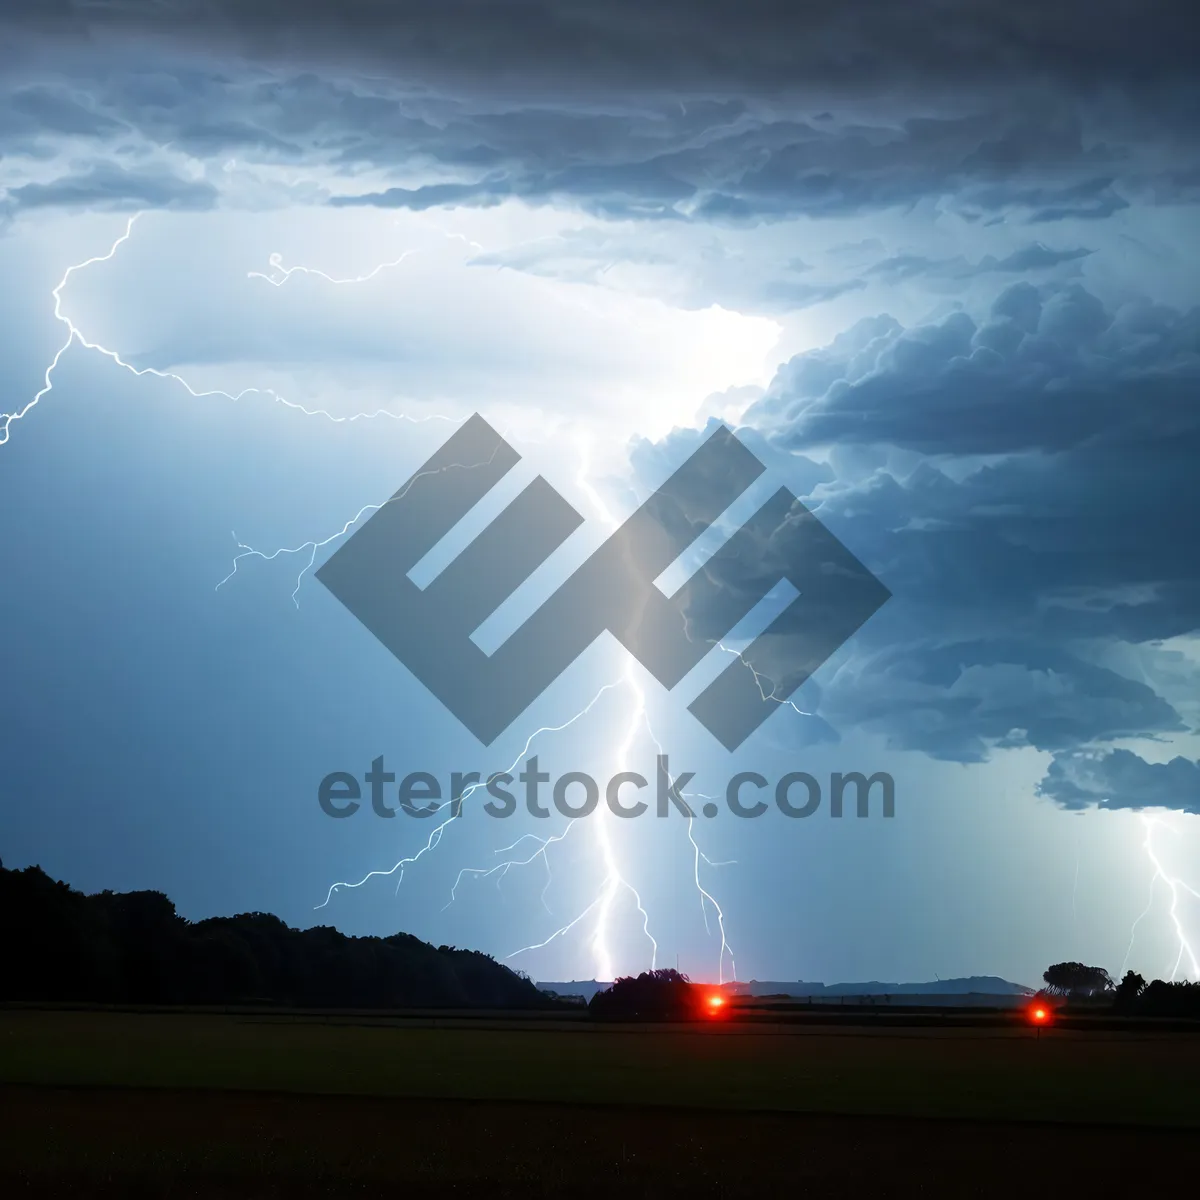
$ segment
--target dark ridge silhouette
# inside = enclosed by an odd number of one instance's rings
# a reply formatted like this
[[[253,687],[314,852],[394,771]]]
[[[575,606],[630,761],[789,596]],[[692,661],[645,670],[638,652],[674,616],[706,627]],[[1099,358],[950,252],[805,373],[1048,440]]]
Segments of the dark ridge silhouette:
[[[9,871],[0,866],[0,1000],[209,1005],[256,1003],[312,1008],[544,1008],[554,1004],[527,979],[480,952],[428,944],[404,932],[385,937],[349,937],[330,927],[295,930],[272,914],[252,913],[191,922],[179,916],[171,899],[157,891],[87,895],[51,878],[38,867]]]

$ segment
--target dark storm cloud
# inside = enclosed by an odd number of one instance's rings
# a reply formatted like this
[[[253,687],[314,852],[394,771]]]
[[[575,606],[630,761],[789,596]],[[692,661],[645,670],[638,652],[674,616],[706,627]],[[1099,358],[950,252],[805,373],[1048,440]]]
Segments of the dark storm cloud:
[[[1130,207],[1130,201],[1117,190],[1117,182],[1113,174],[1088,177],[1066,185],[993,185],[978,189],[968,197],[963,207],[965,214],[974,219],[985,217],[1003,206],[1025,210],[1027,221],[1032,224],[1049,223],[1070,219],[1085,220],[1102,220]],[[1166,185],[1174,176],[1169,171],[1162,174],[1160,186]],[[1115,147],[1111,151],[1119,157],[1124,153]],[[1104,165],[1116,167],[1115,161]]]
[[[348,176],[333,203],[422,209],[447,204],[488,206],[510,197],[578,205],[601,215],[748,224],[795,215],[843,216],[935,198],[972,219],[1037,223],[1111,216],[1134,202],[1168,203],[1195,199],[1200,92],[1189,73],[1198,27],[1185,4],[913,3],[867,0],[830,5],[621,0],[490,3],[460,0],[382,5],[371,0],[332,4],[199,0],[90,3],[9,3],[0,23],[14,38],[7,74],[18,84],[59,77],[58,93],[83,93],[22,138],[115,133],[126,126],[156,146],[169,142],[196,155],[283,158]],[[0,142],[23,121],[24,94],[0,105]]]
[[[165,170],[128,170],[109,162],[100,162],[87,169],[65,175],[46,183],[30,183],[9,190],[3,204],[11,211],[52,206],[126,210],[150,208],[177,209],[206,209],[216,204],[217,190],[207,182],[182,179]]]
[[[1200,456],[1200,315],[1139,302],[1112,311],[1076,285],[1038,289],[1022,283],[999,294],[986,321],[958,313],[929,326],[906,329],[888,315],[861,322],[825,347],[789,361],[744,421],[776,457],[768,460],[818,517],[891,590],[892,598],[861,630],[844,662],[808,688],[806,702],[837,729],[862,728],[883,736],[892,745],[955,761],[980,761],[999,748],[1029,746],[1061,754],[1122,738],[1163,737],[1190,727],[1152,678],[1121,672],[1102,648],[1152,644],[1200,629],[1200,478],[1194,467]],[[735,589],[778,572],[789,551],[782,528],[770,552],[726,585]],[[834,441],[826,474],[816,475],[805,447]]]
[[[225,153],[250,149],[271,152],[294,159],[303,156],[304,148],[297,144],[286,141],[263,129],[247,122],[234,119],[200,122],[180,125],[172,141],[197,156],[213,153]]]
[[[1150,763],[1128,750],[1118,749],[1105,752],[1079,751],[1056,754],[1038,789],[1039,793],[1067,808],[1140,809],[1154,808],[1171,809],[1195,814],[1200,813],[1200,764],[1180,756],[1163,763]]]
[[[402,69],[422,83],[447,78],[527,88],[543,83],[576,86],[761,90],[809,84],[827,92],[868,88],[889,92],[899,83],[997,85],[1037,77],[1077,89],[1116,84],[1148,90],[1192,75],[1200,41],[1192,6],[1184,0],[1062,0],[1054,5],[1028,0],[984,0],[968,5],[922,0],[900,6],[889,0],[850,0],[833,6],[779,0],[529,0],[402,0],[388,5],[369,0],[9,0],[6,21],[50,35],[80,39],[105,33],[142,35],[230,50],[261,60],[326,62]]]
[[[35,86],[20,87],[8,94],[6,102],[0,110],[0,139],[29,138],[51,134],[88,138],[97,138],[116,133],[127,127],[121,122],[94,110],[59,89]]]
[[[330,204],[342,207],[367,205],[421,211],[440,206],[456,206],[465,204],[485,207],[497,204],[512,194],[511,187],[501,178],[489,184],[473,185],[449,183],[427,185],[413,189],[397,188],[365,196],[333,197]]]
[[[1114,307],[1062,279],[1089,254],[1090,233],[1056,231],[1056,222],[1117,220],[1132,206],[1195,203],[1200,196],[1200,88],[1194,80],[1200,25],[1189,2],[857,0],[838,5],[594,0],[265,3],[260,0],[125,0],[119,3],[11,0],[1,17],[0,152],[39,159],[35,182],[10,183],[6,206],[205,207],[219,202],[220,171],[192,180],[156,167],[162,146],[210,163],[291,163],[337,205],[416,209],[522,201],[576,206],[605,217],[748,226],[798,215],[835,218],[890,209],[1020,227],[1007,255],[937,259],[860,245],[838,279],[816,279],[787,262],[740,286],[734,268],[711,277],[735,302],[771,310],[805,307],[876,282],[984,280],[1043,273],[1000,292],[986,313],[955,312],[906,329],[886,314],[861,322],[824,348],[788,362],[746,419],[757,431],[754,447],[894,595],[859,634],[853,656],[821,679],[820,712],[838,729],[857,725],[939,758],[973,762],[1004,746],[1033,746],[1057,754],[1043,791],[1063,803],[1098,803],[1109,794],[1160,794],[1161,768],[1116,757],[1078,758],[1088,744],[1179,733],[1185,720],[1151,682],[1122,675],[1096,648],[1156,642],[1200,627],[1200,315],[1143,302]],[[588,278],[602,249],[559,244],[497,256],[494,263]],[[758,591],[796,550],[786,523],[753,560],[728,565],[721,585]]]
[[[715,223],[750,224],[802,214],[832,217],[912,204],[924,197],[940,197],[972,219],[1006,213],[1023,222],[1105,218],[1130,205],[1117,186],[1143,195],[1154,181],[1160,202],[1174,197],[1165,173],[1155,163],[1131,161],[1127,147],[1090,145],[1080,120],[1068,112],[1050,120],[1026,115],[1016,106],[972,115],[842,122],[826,126],[775,112],[758,112],[708,130],[703,138],[680,126],[676,114],[665,108],[652,121],[643,114],[627,115],[623,140],[593,139],[589,127],[612,118],[584,112],[568,113],[533,139],[525,126],[536,115],[520,109],[486,121],[464,119],[429,143],[428,150],[465,171],[470,164],[445,147],[461,136],[477,157],[486,145],[497,168],[456,184],[447,203],[486,205],[513,194],[538,203],[565,199],[608,216],[668,215]],[[403,189],[364,192],[335,202],[395,207],[426,206],[430,197]],[[377,162],[386,159],[386,142],[346,148],[341,155]],[[979,152],[998,136],[1011,146],[1002,158]],[[1117,183],[1117,171],[1127,172],[1128,180]],[[1097,165],[1109,172],[1096,178]]]
[[[819,497],[821,517],[860,546],[894,584],[893,590],[917,606],[913,614],[937,613],[937,636],[952,639],[1004,631],[1049,644],[1114,638],[1138,642],[1184,635],[1200,624],[1200,565],[1189,551],[1200,531],[1196,507],[1200,489],[1188,478],[1199,444],[1193,437],[1172,451],[1165,434],[1162,446],[1127,455],[1074,452],[1052,456],[1023,456],[977,470],[958,481],[927,464],[901,478],[885,469]],[[918,618],[905,635],[925,635]]]
[[[1144,683],[1130,680],[1054,646],[1000,636],[960,642],[929,641],[884,647],[854,671],[855,695],[844,680],[826,691],[822,710],[835,724],[850,723],[884,734],[890,745],[954,761],[983,761],[996,749],[1025,746],[1056,751],[1095,741],[1181,732],[1186,729],[1175,709]]]
[[[799,357],[784,366],[748,419],[777,427],[792,446],[855,442],[895,445],[925,454],[984,455],[1027,450],[1059,451],[1084,445],[1136,447],[1146,439],[1195,437],[1200,427],[1200,411],[1193,402],[1200,384],[1200,309],[1184,313],[1141,303],[1112,312],[1080,285],[1039,288],[1024,281],[1002,292],[982,323],[959,311],[937,323],[906,330],[880,319],[861,323],[826,351]]]
[[[877,277],[888,283],[922,277],[951,280],[968,280],[986,274],[1024,274],[1052,269],[1065,264],[1077,262],[1094,252],[1084,248],[1053,249],[1036,242],[1000,258],[988,254],[975,264],[962,257],[937,260],[918,255],[895,255],[868,268],[866,275]]]

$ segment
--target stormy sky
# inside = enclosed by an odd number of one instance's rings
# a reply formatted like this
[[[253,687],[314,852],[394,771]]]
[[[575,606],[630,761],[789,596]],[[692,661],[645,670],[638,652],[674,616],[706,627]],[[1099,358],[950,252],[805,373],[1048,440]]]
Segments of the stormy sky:
[[[1200,809],[1200,481],[1200,145],[1199,23],[1180,2],[731,4],[632,0],[309,4],[305,2],[8,3],[0,25],[0,264],[5,325],[0,458],[4,585],[0,589],[0,856],[8,866],[38,862],[80,887],[161,887],[189,917],[262,908],[289,920],[477,946],[508,960],[542,980],[644,968],[652,951],[704,978],[731,973],[716,905],[741,978],[922,978],[987,972],[1035,982],[1047,962],[1071,957],[1163,976],[1197,973],[1169,911],[1196,925]],[[636,672],[650,724],[627,734],[633,694],[614,643],[597,644],[486,753],[311,577],[364,507],[382,502],[472,412],[481,412],[524,456],[507,498],[539,471],[583,513],[587,525],[517,600],[534,604],[723,420],[892,593],[889,602],[732,757],[705,741],[680,698]],[[594,709],[534,745],[552,771],[612,772],[620,755],[652,767],[656,743],[717,790],[733,770],[890,771],[898,789],[894,819],[697,821],[625,823],[615,848],[622,878],[603,933],[590,915],[562,934],[612,877],[585,822],[539,856],[537,843],[564,826],[469,815],[416,863],[332,894],[421,851],[430,831],[409,818],[329,820],[315,802],[320,777],[386,757],[413,770],[501,769],[598,696]],[[789,555],[788,527],[721,583],[753,588]]]

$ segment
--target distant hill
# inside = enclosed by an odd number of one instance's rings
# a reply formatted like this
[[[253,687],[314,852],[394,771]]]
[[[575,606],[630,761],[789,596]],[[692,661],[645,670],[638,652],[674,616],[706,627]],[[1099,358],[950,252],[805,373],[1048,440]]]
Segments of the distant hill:
[[[254,913],[190,922],[179,916],[171,899],[157,891],[86,895],[52,879],[37,866],[17,871],[0,868],[0,1000],[215,1005],[261,1003],[299,1007],[398,1008],[402,1007],[531,1009],[550,1004],[531,982],[481,952],[433,946],[403,932],[386,937],[349,937],[330,927],[295,930],[272,914]]]
[[[753,980],[745,987],[754,989],[750,994],[761,995],[770,993],[761,990],[780,988],[793,995],[963,995],[979,994],[994,995],[1030,995],[1034,989],[993,976],[973,976],[928,982],[898,983],[871,981],[826,985],[801,983],[791,984],[761,983]],[[812,988],[811,992],[800,990],[805,988]]]
[[[735,994],[759,997],[777,995],[817,999],[886,995],[945,998],[946,1003],[955,997],[982,996],[1025,996],[1033,993],[1033,989],[993,976],[982,976],[912,983],[893,983],[873,981],[827,985],[819,982],[797,981],[792,982],[752,981],[728,983],[724,988]],[[598,991],[608,987],[608,982],[588,981],[538,982],[537,987],[561,996],[578,995],[588,1001]]]

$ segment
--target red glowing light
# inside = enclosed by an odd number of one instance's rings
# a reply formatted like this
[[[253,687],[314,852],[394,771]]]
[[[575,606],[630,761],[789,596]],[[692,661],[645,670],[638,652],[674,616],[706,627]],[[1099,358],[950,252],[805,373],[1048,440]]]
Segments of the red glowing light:
[[[713,995],[708,998],[708,1005],[714,1011],[721,1008],[724,1004],[724,998],[719,995]]]
[[[1034,1008],[1031,1012],[1031,1016],[1034,1022],[1043,1023],[1047,1020],[1049,1015],[1046,1008],[1041,1006]]]

